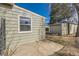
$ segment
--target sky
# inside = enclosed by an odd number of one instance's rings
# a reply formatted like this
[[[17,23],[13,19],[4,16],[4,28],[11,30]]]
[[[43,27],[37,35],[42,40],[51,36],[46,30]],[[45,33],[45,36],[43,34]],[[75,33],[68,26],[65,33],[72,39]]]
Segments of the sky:
[[[45,22],[48,23],[49,23],[50,17],[49,18],[50,13],[48,12],[50,12],[49,8],[49,4],[47,3],[17,3],[15,4],[21,7],[29,10],[43,16],[47,18],[46,19]]]

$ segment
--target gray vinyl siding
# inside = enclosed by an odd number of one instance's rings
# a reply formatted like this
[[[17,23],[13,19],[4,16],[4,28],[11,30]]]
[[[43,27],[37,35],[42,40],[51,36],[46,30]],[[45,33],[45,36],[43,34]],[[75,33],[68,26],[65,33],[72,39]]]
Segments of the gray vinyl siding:
[[[37,40],[40,40],[40,37],[43,35],[44,38],[43,39],[45,38],[45,29],[44,28],[46,28],[44,27],[44,22],[45,22],[43,17],[39,17],[38,15],[35,15],[29,12],[25,12],[25,11],[20,10],[14,7],[11,11],[10,9],[7,9],[7,11],[5,15],[5,18],[6,18],[6,47],[8,45],[8,43],[12,42],[12,46],[18,44],[19,41],[19,44],[29,43],[28,42],[37,41]],[[21,15],[26,17],[27,16],[27,17],[31,17],[32,18],[32,32],[29,32],[29,33],[20,33],[18,32],[18,16]],[[41,31],[40,30],[42,30],[42,35],[41,35]],[[1,9],[0,10],[1,10]],[[0,11],[1,12],[1,11]],[[2,16],[2,15],[1,16]],[[42,39],[42,38],[41,38]]]
[[[62,32],[61,29],[62,31],[61,27],[62,29],[61,24],[54,24],[56,25],[51,25],[50,27],[50,31],[51,33],[61,35]]]

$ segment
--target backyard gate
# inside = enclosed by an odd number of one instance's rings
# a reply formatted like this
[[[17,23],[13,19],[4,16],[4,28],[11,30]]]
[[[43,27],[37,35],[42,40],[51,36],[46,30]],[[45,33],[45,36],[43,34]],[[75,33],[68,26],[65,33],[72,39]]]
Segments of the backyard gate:
[[[5,19],[0,17],[0,51],[4,50],[5,48],[5,43],[6,45],[5,38]]]

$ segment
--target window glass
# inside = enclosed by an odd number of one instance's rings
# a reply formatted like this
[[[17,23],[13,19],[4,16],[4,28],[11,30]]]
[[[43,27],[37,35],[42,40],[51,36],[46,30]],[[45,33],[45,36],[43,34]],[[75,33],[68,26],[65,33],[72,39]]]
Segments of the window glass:
[[[20,17],[20,31],[31,31],[31,19],[27,17]]]

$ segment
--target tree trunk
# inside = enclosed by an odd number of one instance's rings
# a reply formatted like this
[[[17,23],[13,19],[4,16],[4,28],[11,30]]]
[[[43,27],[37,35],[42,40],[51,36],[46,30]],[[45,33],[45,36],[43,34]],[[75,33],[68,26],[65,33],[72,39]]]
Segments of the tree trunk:
[[[77,29],[75,37],[79,37],[79,21],[78,24]]]
[[[68,22],[68,36],[70,33],[70,27]]]
[[[78,47],[79,49],[79,21],[78,16],[79,18],[78,13],[79,15],[78,11],[79,11],[78,9],[79,7],[76,3],[76,5],[74,5],[76,15],[78,20],[77,29],[75,37],[76,37],[75,41],[76,47]]]

